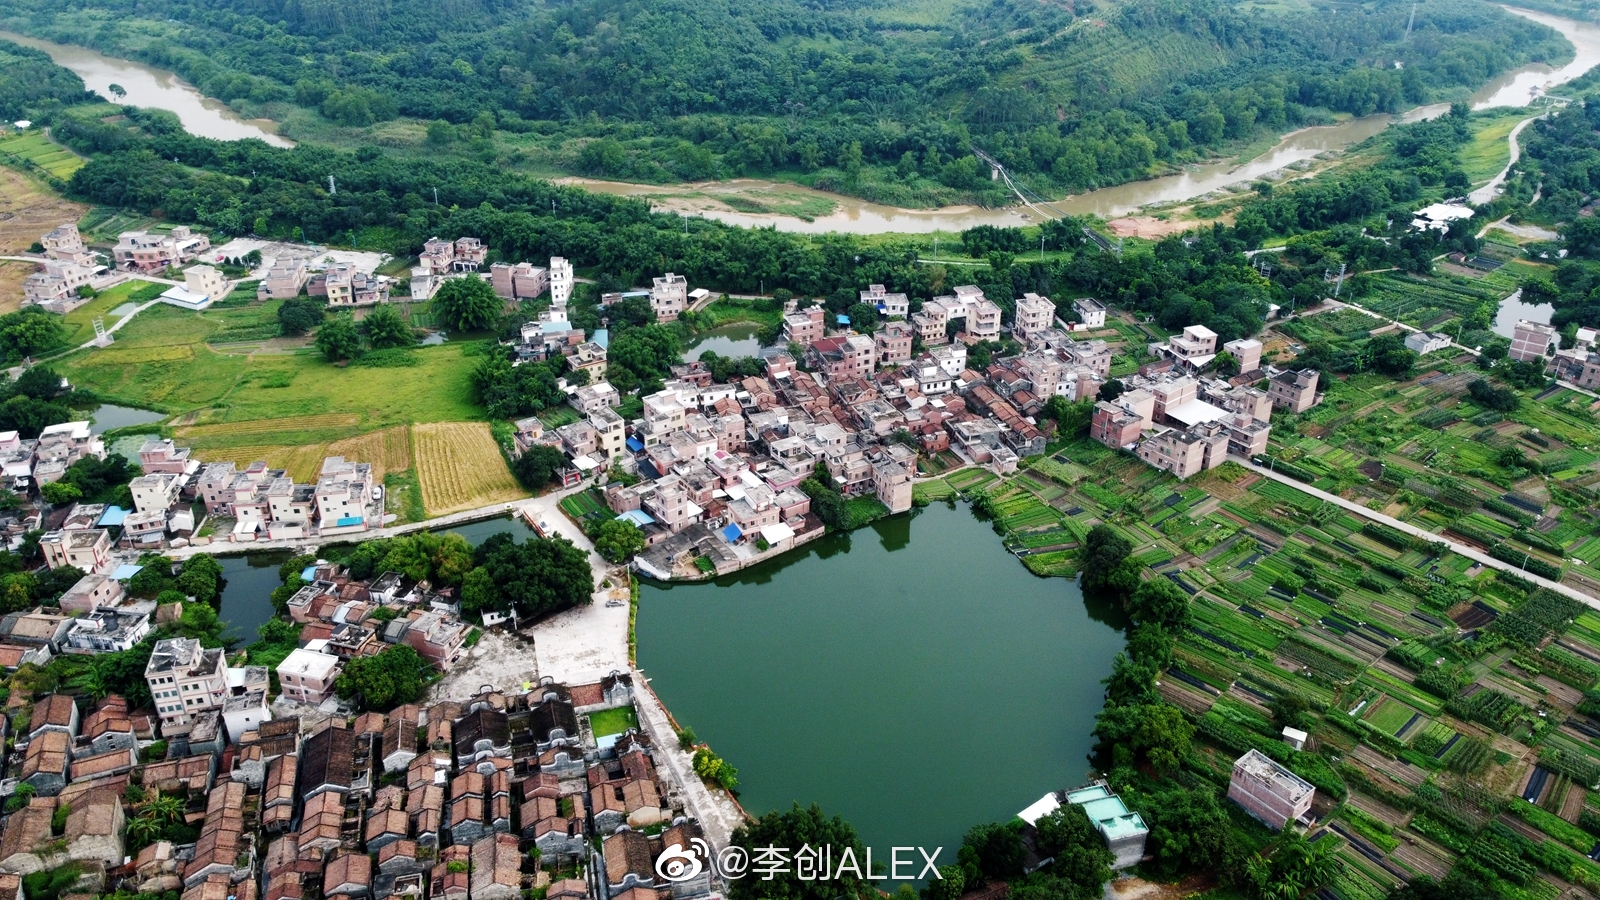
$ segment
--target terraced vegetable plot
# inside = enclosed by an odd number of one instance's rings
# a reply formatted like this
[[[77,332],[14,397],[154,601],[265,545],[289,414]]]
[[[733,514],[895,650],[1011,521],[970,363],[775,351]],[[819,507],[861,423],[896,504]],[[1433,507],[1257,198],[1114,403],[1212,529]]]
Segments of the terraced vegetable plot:
[[[26,164],[37,168],[50,176],[64,181],[86,164],[86,160],[64,147],[54,143],[40,130],[32,130],[0,141],[0,155],[12,157]]]

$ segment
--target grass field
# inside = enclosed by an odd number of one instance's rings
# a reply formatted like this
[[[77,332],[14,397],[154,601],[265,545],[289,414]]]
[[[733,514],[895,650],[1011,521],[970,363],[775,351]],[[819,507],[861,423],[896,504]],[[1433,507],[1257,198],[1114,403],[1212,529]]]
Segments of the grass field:
[[[183,436],[196,438],[195,446],[213,449],[247,445],[288,445],[335,441],[373,430],[416,422],[471,420],[483,415],[471,396],[468,374],[478,364],[476,343],[450,344],[416,349],[418,366],[394,368],[342,368],[307,352],[284,352],[257,345],[230,352],[217,351],[208,340],[256,330],[276,320],[276,304],[272,302],[195,313],[160,304],[144,312],[117,333],[113,347],[72,352],[55,363],[66,377],[110,401],[177,414],[195,412]]]
[[[0,158],[11,156],[39,169],[55,178],[65,180],[84,165],[86,161],[66,148],[51,141],[42,131],[36,130],[0,140]]]
[[[413,429],[416,466],[424,506],[430,518],[527,496],[512,477],[486,423],[478,422],[454,422],[416,425]]]
[[[638,721],[635,712],[631,706],[597,711],[589,715],[592,732],[596,738],[620,734],[631,728],[638,729]]]
[[[101,317],[108,329],[121,319],[111,315],[111,311],[127,303],[139,303],[164,291],[166,286],[135,280],[130,280],[106,290],[89,302],[63,316],[62,321],[67,347],[78,347],[94,338],[93,320]]]
[[[1475,186],[1492,179],[1509,161],[1508,136],[1518,122],[1529,117],[1525,109],[1506,110],[1499,116],[1490,116],[1480,113],[1473,118],[1474,137],[1457,153],[1469,181]]]

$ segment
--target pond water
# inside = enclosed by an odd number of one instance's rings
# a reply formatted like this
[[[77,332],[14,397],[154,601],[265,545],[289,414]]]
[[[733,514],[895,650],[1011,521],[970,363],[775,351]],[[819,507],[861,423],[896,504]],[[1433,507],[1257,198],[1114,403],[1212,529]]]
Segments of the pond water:
[[[245,120],[232,111],[225,103],[205,96],[172,73],[127,60],[110,57],[81,46],[61,44],[1,31],[0,38],[45,51],[55,63],[78,74],[88,88],[115,103],[168,110],[176,114],[187,131],[194,135],[221,140],[260,139],[277,146],[292,146],[293,142],[276,134],[276,123],[269,120]],[[119,99],[108,89],[113,83],[124,89],[125,95]]]
[[[1529,304],[1522,301],[1520,288],[1501,301],[1492,330],[1497,334],[1509,338],[1513,337],[1516,323],[1520,320],[1524,320],[1548,324],[1551,320],[1554,309],[1551,304]]]
[[[761,346],[757,336],[761,326],[749,323],[736,323],[715,328],[700,335],[684,350],[681,358],[685,361],[698,360],[701,354],[709,349],[724,357],[747,357],[756,355]]]
[[[253,552],[217,557],[226,582],[222,592],[219,616],[228,626],[224,633],[226,637],[238,639],[241,647],[257,640],[257,629],[274,616],[270,593],[282,585],[278,573],[279,567],[294,556],[289,550]]]
[[[221,599],[220,618],[229,625],[225,635],[239,639],[241,647],[255,641],[257,629],[274,615],[270,597],[272,591],[281,586],[278,573],[279,567],[295,554],[285,550],[249,552],[216,557],[226,580]],[[440,532],[460,534],[475,546],[496,533],[511,533],[518,541],[533,537],[535,533],[518,518],[501,517],[445,529]]]
[[[509,533],[519,542],[538,536],[520,517],[510,516],[501,517],[474,522],[441,530],[440,534],[459,534],[475,547],[494,534]]]
[[[103,403],[91,413],[92,433],[99,434],[109,430],[135,425],[139,425],[160,422],[170,417],[166,414],[154,411]]]
[[[999,537],[962,507],[934,506],[848,534],[829,536],[783,558],[704,585],[642,584],[637,624],[639,662],[668,709],[739,770],[741,802],[752,815],[813,801],[851,822],[879,859],[893,846],[945,847],[941,863],[952,863],[963,833],[974,823],[1006,820],[1048,791],[1075,786],[1086,778],[1094,717],[1104,702],[1101,681],[1123,643],[1121,613],[1085,601],[1074,582],[1034,577],[1001,545]]]

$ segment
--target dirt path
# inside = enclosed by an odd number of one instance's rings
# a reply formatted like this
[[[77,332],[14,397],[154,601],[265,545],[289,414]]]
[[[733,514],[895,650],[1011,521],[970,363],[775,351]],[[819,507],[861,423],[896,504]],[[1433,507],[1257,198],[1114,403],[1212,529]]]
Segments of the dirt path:
[[[1509,155],[1509,162],[1496,176],[1483,186],[1472,191],[1468,196],[1469,201],[1475,205],[1487,204],[1494,199],[1500,187],[1507,178],[1511,169],[1518,162],[1520,155],[1518,136],[1522,130],[1534,121],[1545,117],[1546,114],[1530,117],[1519,122],[1508,135]]]

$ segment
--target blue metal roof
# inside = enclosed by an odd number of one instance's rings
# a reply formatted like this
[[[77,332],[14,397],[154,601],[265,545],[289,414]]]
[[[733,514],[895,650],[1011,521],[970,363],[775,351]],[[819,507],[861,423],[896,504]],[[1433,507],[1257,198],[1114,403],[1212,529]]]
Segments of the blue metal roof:
[[[609,333],[608,329],[601,328],[595,330],[591,339],[603,348],[609,349]]]
[[[339,518],[336,522],[336,527],[341,527],[361,524],[364,520],[364,516],[347,516]]]
[[[836,316],[836,323],[840,325],[846,325],[850,324],[850,319],[848,315],[840,314]]]
[[[742,536],[742,531],[736,523],[731,523],[721,531],[725,539],[731,543],[739,540]]]
[[[630,437],[625,442],[626,446],[630,451],[637,452],[641,451],[646,447],[640,440],[635,437]]]
[[[132,564],[122,564],[117,567],[112,574],[113,580],[120,581],[125,581],[131,578],[142,570],[143,566]]]
[[[641,528],[655,523],[655,520],[648,514],[640,510],[632,510],[617,516],[616,519],[630,522]]]
[[[115,505],[109,505],[96,524],[103,527],[123,526],[125,518],[132,512]]]
[[[300,575],[301,580],[309,583],[315,581],[316,565],[311,565],[304,568]]]

